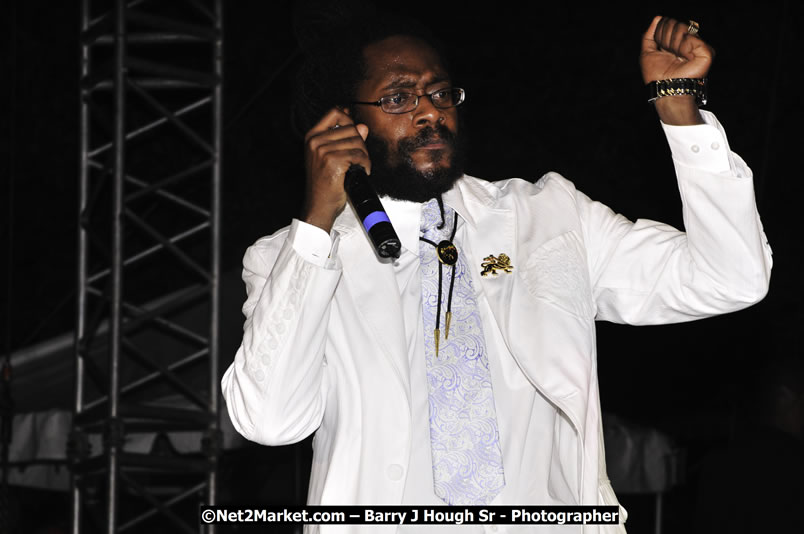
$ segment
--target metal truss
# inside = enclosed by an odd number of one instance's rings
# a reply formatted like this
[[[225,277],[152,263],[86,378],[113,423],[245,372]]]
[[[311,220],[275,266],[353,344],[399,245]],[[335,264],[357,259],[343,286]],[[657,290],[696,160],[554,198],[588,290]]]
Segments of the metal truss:
[[[222,97],[222,9],[220,0],[82,0],[81,169],[79,220],[78,307],[75,350],[76,374],[75,419],[68,452],[72,471],[72,534],[102,532],[198,532],[197,504],[216,502],[216,468],[221,446],[219,426],[218,343]],[[174,438],[182,437],[197,447],[173,447]]]

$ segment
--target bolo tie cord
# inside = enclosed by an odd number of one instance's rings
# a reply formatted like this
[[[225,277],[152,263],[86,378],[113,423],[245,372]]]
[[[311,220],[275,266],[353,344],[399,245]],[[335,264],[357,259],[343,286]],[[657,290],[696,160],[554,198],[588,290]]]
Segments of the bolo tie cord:
[[[442,295],[442,289],[443,263],[439,256],[438,302],[437,300],[436,320],[434,332],[435,350],[436,357],[438,357],[440,336],[440,318]],[[448,339],[451,316],[451,306],[457,260],[452,266],[450,285],[448,296],[447,309],[445,317],[445,340]],[[456,233],[458,216],[456,212],[454,215],[454,222],[452,232],[450,238],[450,244],[452,244]],[[439,197],[437,200],[441,211],[442,221],[438,228],[443,228],[445,223],[444,210],[442,201]],[[438,254],[438,244],[421,236],[419,239],[434,246]]]
[[[436,200],[439,208],[442,221],[437,227],[440,231],[444,226],[446,224],[445,217],[445,210],[443,200],[441,196],[436,198]],[[453,238],[455,232],[453,228]],[[455,219],[457,222],[457,213]],[[452,241],[452,238],[449,240]]]

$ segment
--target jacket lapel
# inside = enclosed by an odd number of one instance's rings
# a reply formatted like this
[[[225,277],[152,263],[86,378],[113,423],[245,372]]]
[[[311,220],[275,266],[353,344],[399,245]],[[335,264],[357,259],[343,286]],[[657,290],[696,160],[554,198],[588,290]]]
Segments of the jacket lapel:
[[[468,223],[473,227],[467,234],[469,246],[467,253],[474,280],[478,280],[485,294],[497,322],[507,341],[507,329],[510,306],[503,305],[510,302],[518,260],[515,236],[515,213],[504,196],[502,201],[489,195],[487,191],[474,181],[462,180],[460,187],[453,191],[459,193]],[[492,255],[498,258],[502,254],[508,255],[515,272],[484,276],[480,275],[485,257]]]
[[[578,330],[577,319],[557,312],[548,304],[532,297],[522,277],[529,261],[523,252],[525,239],[539,242],[543,235],[516,236],[520,229],[512,194],[493,198],[479,183],[463,180],[460,190],[464,206],[475,227],[468,235],[470,244],[470,265],[486,296],[495,319],[511,354],[530,382],[550,400],[567,412],[575,425],[580,429],[585,411],[586,396],[584,384],[588,379],[589,369],[575,369],[575,346],[579,339],[554,339],[556,332],[579,332],[588,336],[589,332],[585,327]],[[502,252],[509,257],[513,272],[484,276],[480,275],[482,261],[489,255],[499,256]]]
[[[388,260],[378,258],[368,237],[360,225],[351,206],[347,206],[336,222],[335,229],[341,235],[338,254],[343,268],[343,279],[361,317],[361,323],[367,325],[367,331],[388,361],[401,382],[409,403],[410,376],[401,303],[392,263]]]

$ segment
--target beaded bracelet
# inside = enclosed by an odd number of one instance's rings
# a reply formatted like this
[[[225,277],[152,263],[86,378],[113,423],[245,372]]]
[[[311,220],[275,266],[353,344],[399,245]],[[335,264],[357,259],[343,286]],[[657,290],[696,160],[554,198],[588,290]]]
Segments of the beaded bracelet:
[[[646,86],[648,93],[648,101],[653,102],[659,98],[667,96],[694,95],[699,106],[706,105],[708,96],[708,78],[674,78],[670,79],[649,82]]]

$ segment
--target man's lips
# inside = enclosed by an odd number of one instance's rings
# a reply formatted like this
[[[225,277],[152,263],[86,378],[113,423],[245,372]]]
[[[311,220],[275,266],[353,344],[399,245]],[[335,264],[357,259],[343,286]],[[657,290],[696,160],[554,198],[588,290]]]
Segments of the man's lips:
[[[430,144],[419,147],[418,150],[441,150],[446,148],[447,146],[448,145],[442,143],[440,144]]]
[[[440,150],[444,149],[448,147],[448,143],[441,140],[432,140],[418,146],[417,149],[428,150]]]

